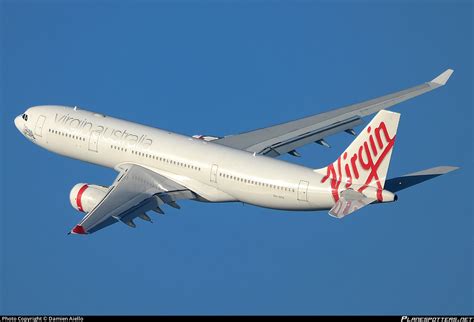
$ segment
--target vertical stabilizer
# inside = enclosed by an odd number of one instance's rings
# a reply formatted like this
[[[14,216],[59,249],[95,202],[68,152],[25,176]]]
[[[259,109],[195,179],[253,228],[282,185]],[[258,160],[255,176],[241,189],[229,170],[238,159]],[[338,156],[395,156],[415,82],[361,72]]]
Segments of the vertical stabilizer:
[[[387,174],[391,156],[395,140],[400,114],[384,110],[380,110],[371,121],[334,163],[324,168],[315,171],[323,175],[321,183],[326,183],[330,185],[335,203],[339,200],[340,191],[352,189],[362,193],[369,187],[377,189],[377,199],[382,200],[382,192]]]

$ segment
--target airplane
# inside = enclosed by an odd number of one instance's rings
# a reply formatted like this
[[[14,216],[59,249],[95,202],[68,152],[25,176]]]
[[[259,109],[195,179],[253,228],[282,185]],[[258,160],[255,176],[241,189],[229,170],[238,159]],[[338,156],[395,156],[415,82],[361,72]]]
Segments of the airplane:
[[[31,107],[14,119],[15,126],[29,140],[40,147],[63,156],[115,169],[119,174],[110,186],[82,183],[76,184],[70,192],[70,202],[75,209],[86,214],[68,234],[90,234],[120,221],[135,229],[135,218],[151,222],[148,211],[164,214],[163,205],[179,208],[178,200],[192,200],[206,202],[237,202],[279,210],[300,211],[328,210],[332,217],[342,218],[367,205],[397,201],[398,191],[457,169],[451,166],[441,166],[389,179],[387,174],[401,114],[385,110],[389,107],[445,85],[453,72],[449,68],[431,81],[397,92],[367,101],[277,125],[238,134],[221,137],[208,135],[187,136],[135,123],[79,108],[53,105]],[[354,128],[363,122],[363,117],[377,113],[336,161],[323,168],[315,169],[277,159],[281,155],[301,156],[296,149],[304,145],[315,143],[329,148],[326,137],[341,132],[356,136]]]

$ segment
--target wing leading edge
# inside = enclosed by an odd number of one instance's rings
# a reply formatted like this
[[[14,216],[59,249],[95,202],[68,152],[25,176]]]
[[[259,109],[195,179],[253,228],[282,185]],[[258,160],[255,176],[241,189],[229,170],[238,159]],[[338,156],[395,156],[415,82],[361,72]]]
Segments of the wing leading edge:
[[[281,124],[251,131],[240,134],[227,136],[212,142],[215,143],[272,157],[277,157],[282,154],[289,153],[297,156],[295,149],[309,143],[316,142],[328,146],[323,139],[327,136],[340,132],[345,131],[349,133],[354,133],[352,128],[362,123],[362,118],[435,89],[446,84],[454,70],[448,69],[431,81],[397,92],[363,102]]]
[[[135,227],[133,219],[137,217],[147,221],[152,221],[145,213],[151,210],[161,213],[164,212],[158,207],[163,204],[167,204],[173,207],[179,208],[175,200],[186,199],[193,199],[197,197],[193,192],[173,181],[152,171],[138,165],[126,164],[120,167],[120,172],[113,184],[110,186],[104,198],[99,202],[97,206],[82,219],[80,223],[73,228],[70,233],[81,234],[92,233],[108,226],[116,222],[121,221],[131,227]]]

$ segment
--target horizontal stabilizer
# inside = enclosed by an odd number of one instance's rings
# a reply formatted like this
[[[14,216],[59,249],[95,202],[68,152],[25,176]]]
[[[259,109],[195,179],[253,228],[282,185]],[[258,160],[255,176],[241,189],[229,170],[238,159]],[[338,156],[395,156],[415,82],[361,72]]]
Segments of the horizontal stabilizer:
[[[459,169],[458,167],[448,166],[441,166],[417,172],[400,177],[390,179],[386,180],[385,184],[384,189],[388,190],[392,192],[396,192],[407,188],[425,181],[450,172]]]
[[[357,191],[349,189],[342,192],[340,198],[330,210],[329,213],[330,216],[340,219],[365,206],[375,201],[377,199],[368,198],[363,194]]]

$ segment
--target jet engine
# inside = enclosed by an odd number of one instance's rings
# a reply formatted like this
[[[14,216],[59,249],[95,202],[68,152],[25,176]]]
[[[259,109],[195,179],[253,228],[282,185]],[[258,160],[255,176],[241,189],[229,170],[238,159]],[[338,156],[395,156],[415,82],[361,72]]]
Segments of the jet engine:
[[[103,186],[82,183],[78,183],[71,189],[70,196],[70,202],[73,207],[78,211],[88,213],[103,199],[107,192],[108,188]]]

